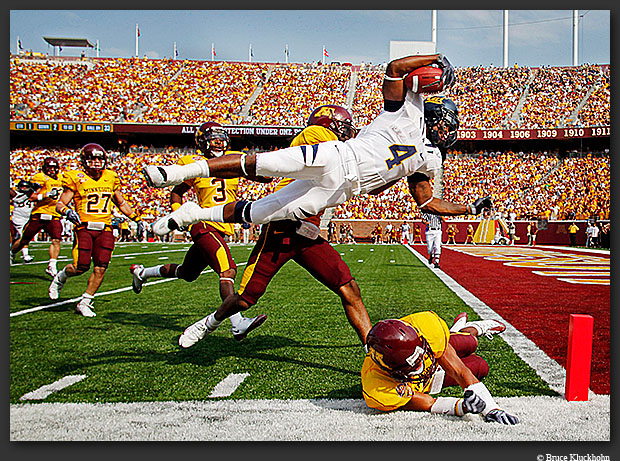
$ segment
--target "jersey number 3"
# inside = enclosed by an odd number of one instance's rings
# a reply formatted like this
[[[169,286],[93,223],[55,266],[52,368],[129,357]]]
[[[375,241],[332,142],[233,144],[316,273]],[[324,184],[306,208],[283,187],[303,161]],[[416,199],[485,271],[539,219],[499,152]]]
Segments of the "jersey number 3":
[[[411,145],[402,145],[393,144],[389,148],[392,154],[392,158],[387,159],[386,164],[389,171],[395,166],[399,165],[406,159],[416,154],[417,150],[415,146]]]

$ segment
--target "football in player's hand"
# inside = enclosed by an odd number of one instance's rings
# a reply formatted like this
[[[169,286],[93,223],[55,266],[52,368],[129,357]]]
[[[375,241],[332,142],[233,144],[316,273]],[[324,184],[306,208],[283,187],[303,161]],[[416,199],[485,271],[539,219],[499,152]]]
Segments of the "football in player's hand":
[[[443,82],[441,78],[442,74],[442,69],[434,65],[419,67],[405,76],[404,81],[406,86],[415,93],[432,93],[441,91],[443,88]]]

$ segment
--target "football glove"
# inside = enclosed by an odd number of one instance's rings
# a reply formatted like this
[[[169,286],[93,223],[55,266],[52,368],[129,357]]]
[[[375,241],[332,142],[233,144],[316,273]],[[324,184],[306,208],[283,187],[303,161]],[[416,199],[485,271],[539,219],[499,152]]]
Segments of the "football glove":
[[[469,205],[471,209],[471,214],[477,215],[481,213],[484,208],[492,208],[492,203],[491,199],[488,195],[487,197],[477,199],[474,203]]]
[[[449,61],[444,55],[440,53],[437,59],[437,64],[442,70],[442,74],[441,79],[443,83],[443,89],[450,87],[455,81],[455,72],[453,67]]]
[[[81,224],[81,219],[78,213],[74,210],[70,208],[67,208],[65,213],[65,217],[70,221],[77,225]]]
[[[463,403],[463,409],[465,413],[472,413],[477,414],[483,411],[486,406],[485,401],[479,396],[471,390],[467,390],[464,392]]]
[[[490,422],[496,422],[507,425],[515,425],[519,422],[518,418],[514,416],[509,414],[503,410],[498,408],[490,411],[485,417],[485,421]]]

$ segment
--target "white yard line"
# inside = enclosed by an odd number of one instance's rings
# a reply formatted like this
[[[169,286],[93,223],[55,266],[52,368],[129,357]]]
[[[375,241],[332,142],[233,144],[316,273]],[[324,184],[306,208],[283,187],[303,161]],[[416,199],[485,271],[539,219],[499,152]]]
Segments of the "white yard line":
[[[19,400],[43,400],[51,394],[55,392],[59,391],[76,383],[87,377],[84,375],[70,375],[62,378],[48,385],[44,385],[36,390],[23,395]]]
[[[213,390],[209,396],[213,398],[218,397],[227,397],[231,395],[249,375],[249,373],[231,373],[223,380],[216,385]]]
[[[13,317],[46,309],[53,307],[64,305],[79,301],[82,298],[78,297],[51,304],[42,305],[10,313],[10,317]],[[107,296],[105,295],[115,294],[127,291],[132,290],[131,286],[121,288],[104,292],[96,293],[94,297]],[[143,287],[179,280],[176,278],[165,278],[158,280],[144,283]],[[201,275],[212,272],[212,269],[207,269],[201,272]],[[242,266],[248,263],[241,263],[237,266]]]

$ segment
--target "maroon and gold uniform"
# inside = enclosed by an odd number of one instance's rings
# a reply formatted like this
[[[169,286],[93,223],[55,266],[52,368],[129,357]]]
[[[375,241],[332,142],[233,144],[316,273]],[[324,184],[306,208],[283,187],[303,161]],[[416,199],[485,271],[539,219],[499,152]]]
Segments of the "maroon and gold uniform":
[[[467,333],[451,333],[445,321],[432,311],[413,313],[400,319],[400,320],[412,326],[418,335],[424,338],[428,343],[435,359],[442,357],[449,343],[453,347],[465,365],[480,379],[488,373],[488,363],[474,353],[478,344],[474,336]],[[407,404],[415,393],[430,393],[433,387],[433,381],[438,374],[431,375],[422,381],[411,382],[398,380],[372,360],[369,353],[363,362],[361,374],[363,394],[364,400],[369,407],[383,411],[392,411]],[[437,391],[443,387],[456,385],[455,381],[447,375],[439,385]]]
[[[95,266],[107,267],[111,258],[115,241],[111,226],[114,193],[120,190],[121,184],[117,174],[111,170],[105,169],[97,181],[81,170],[69,170],[64,174],[62,184],[63,188],[73,191],[73,201],[75,205],[75,210],[78,214],[82,222],[74,228],[75,237],[72,252],[74,267],[84,271],[88,269],[92,260]]]
[[[55,209],[56,200],[48,195],[52,192],[56,192],[59,196],[62,189],[62,174],[58,174],[58,178],[54,178],[42,172],[37,172],[29,181],[38,184],[41,186],[33,196],[35,204],[32,209],[30,218],[24,229],[16,248],[16,252],[31,241],[41,230],[45,230],[52,239],[61,239],[62,233],[62,225],[60,219],[60,215]]]
[[[238,293],[243,300],[252,305],[256,304],[258,300],[264,293],[270,281],[286,262],[293,260],[303,267],[319,281],[335,293],[342,286],[353,279],[349,268],[338,253],[326,240],[319,236],[315,240],[301,235],[297,231],[299,222],[290,220],[273,221],[262,226],[259,238],[251,254],[244,272]],[[330,130],[322,126],[310,125],[297,135],[291,142],[291,146],[308,145],[337,139],[336,135]],[[318,228],[320,221],[320,214],[305,219],[310,223]],[[277,190],[292,182],[292,179],[284,178],[277,184]]]
[[[231,269],[238,269],[225,240],[226,235],[234,235],[234,225],[230,223],[208,222],[202,221],[190,226],[190,234],[194,243],[187,252],[182,265],[179,269],[179,277],[189,281],[194,281],[207,266],[211,267],[215,272],[220,274]],[[185,181],[185,185],[192,188],[195,192],[198,204],[203,208],[207,208],[228,203],[237,200],[238,196],[239,179],[201,178],[196,178]],[[180,158],[177,163],[183,165],[205,158],[201,155],[187,155]],[[234,151],[227,151],[224,155],[239,153]],[[178,208],[180,204],[174,203],[172,209]]]

